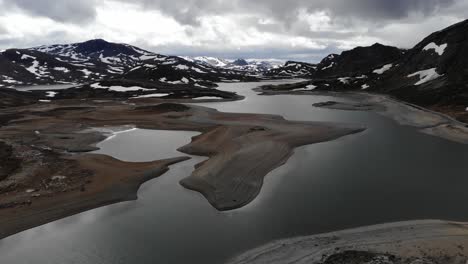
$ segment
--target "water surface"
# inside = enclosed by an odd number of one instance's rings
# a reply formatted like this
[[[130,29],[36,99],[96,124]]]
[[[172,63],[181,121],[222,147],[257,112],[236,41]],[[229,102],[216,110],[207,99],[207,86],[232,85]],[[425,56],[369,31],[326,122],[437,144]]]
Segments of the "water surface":
[[[21,86],[11,88],[20,91],[25,91],[44,90],[50,90],[48,91],[55,90],[62,90],[71,88],[77,86],[77,84],[56,84],[54,85],[41,85],[25,86]]]
[[[62,264],[67,263],[93,264],[140,263],[220,263],[240,252],[276,239],[299,235],[308,235],[351,227],[401,220],[432,219],[468,220],[468,211],[463,204],[468,198],[468,147],[420,133],[411,128],[400,126],[390,120],[373,113],[344,111],[314,108],[313,103],[328,100],[341,100],[332,97],[287,95],[269,96],[258,96],[250,90],[259,83],[220,84],[222,90],[235,91],[248,97],[244,101],[199,104],[230,112],[249,112],[278,114],[294,120],[327,121],[352,123],[367,126],[368,130],[363,133],[349,136],[333,141],[298,148],[288,163],[269,174],[258,198],[246,207],[228,212],[217,212],[200,194],[182,188],[177,182],[190,174],[195,164],[204,161],[204,157],[194,157],[188,161],[171,166],[171,171],[143,185],[139,192],[139,200],[103,207],[32,229],[0,241],[0,263]],[[173,157],[177,148],[189,142],[192,132],[173,132],[174,140],[168,140],[166,132],[146,130],[135,130],[117,135],[107,142],[103,142],[101,153],[107,153],[126,160],[141,161],[153,157]]]

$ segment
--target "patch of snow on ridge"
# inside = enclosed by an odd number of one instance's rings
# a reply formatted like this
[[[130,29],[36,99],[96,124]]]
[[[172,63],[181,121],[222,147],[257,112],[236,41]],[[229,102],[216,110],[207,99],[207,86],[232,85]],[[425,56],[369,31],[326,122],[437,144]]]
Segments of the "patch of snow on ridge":
[[[350,77],[342,77],[340,78],[337,79],[344,84],[349,84]]]
[[[193,69],[194,71],[200,73],[205,74],[207,73],[203,71],[198,68],[194,67],[192,67],[192,71]]]
[[[434,49],[436,53],[440,56],[444,54],[446,47],[447,49],[448,44],[444,44],[438,45],[433,42],[431,42],[423,48],[424,51]]]
[[[182,70],[187,70],[190,68],[188,66],[184,65],[178,65],[174,67],[175,69]]]
[[[409,77],[419,76],[420,80],[416,83],[413,85],[420,85],[425,83],[436,79],[442,76],[436,72],[436,68],[432,68],[430,69],[424,70],[416,72],[407,76],[407,77],[411,78]]]
[[[364,84],[360,87],[364,90],[369,88],[371,87],[367,84]]]
[[[24,53],[21,57],[22,60],[25,60],[29,58],[35,60],[36,58],[36,57],[25,54]]]
[[[335,62],[332,62],[331,64],[321,69],[323,70],[331,68],[334,66]]]
[[[393,64],[386,64],[388,65],[384,65],[382,68],[374,70],[373,73],[380,74],[380,75],[389,70],[393,67]]]
[[[49,98],[56,97],[54,96],[58,93],[53,91],[49,91],[47,92],[46,93],[46,97],[51,97]]]
[[[98,83],[93,83],[95,84],[91,84],[90,87],[100,89],[107,89],[110,91],[124,92],[133,91],[151,91],[151,89],[147,89],[142,87],[136,86],[127,87],[119,86],[113,86],[105,87],[107,86],[102,86]]]
[[[311,91],[317,88],[317,86],[310,84],[311,85],[308,85],[304,88],[299,88],[291,90],[293,91]]]
[[[79,69],[81,70],[77,70],[83,72],[83,74],[87,77],[93,73],[87,69]]]
[[[26,70],[32,73],[37,76],[41,76],[42,75],[38,73],[39,62],[36,60],[34,60],[32,65],[30,67],[26,68]]]
[[[142,87],[134,86],[130,87],[116,86],[112,86],[110,87],[106,87],[111,91],[123,92],[132,91],[149,91],[152,89],[147,89]]]
[[[109,59],[109,58],[103,56],[105,55],[101,54],[100,54],[99,58],[101,61],[102,62],[108,64],[112,64],[112,63]]]
[[[71,71],[67,68],[63,67],[54,67],[53,69],[57,71],[61,71],[65,73],[67,73]]]

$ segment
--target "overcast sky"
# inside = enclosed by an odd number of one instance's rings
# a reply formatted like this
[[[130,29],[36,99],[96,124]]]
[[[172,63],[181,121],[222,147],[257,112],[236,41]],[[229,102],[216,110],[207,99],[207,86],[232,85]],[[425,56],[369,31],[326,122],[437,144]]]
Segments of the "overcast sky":
[[[0,49],[14,48],[22,48],[47,44],[79,42],[96,38],[102,38],[109,41],[127,43],[163,54],[197,56],[202,55],[229,58],[271,58],[300,60],[314,62],[333,52],[338,52],[358,46],[370,45],[376,42],[406,48],[412,47],[426,35],[467,18],[468,8],[468,0],[135,0],[131,1],[119,0],[0,0]]]

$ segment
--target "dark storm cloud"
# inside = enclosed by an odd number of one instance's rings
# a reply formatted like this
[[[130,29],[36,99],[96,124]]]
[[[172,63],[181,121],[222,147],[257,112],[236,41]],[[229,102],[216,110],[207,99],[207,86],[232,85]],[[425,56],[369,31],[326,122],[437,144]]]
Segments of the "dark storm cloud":
[[[0,18],[4,18],[8,25],[0,25],[0,48],[32,46],[36,45],[82,41],[99,36],[115,42],[126,42],[164,54],[185,55],[197,56],[202,55],[232,58],[269,58],[290,59],[306,61],[318,61],[329,53],[336,53],[360,45],[370,45],[375,42],[407,48],[411,47],[427,35],[465,18],[468,7],[468,0],[0,0]],[[25,14],[31,18],[46,17],[60,23],[51,23],[23,25],[22,30],[17,29],[14,16],[11,21],[8,15]],[[114,23],[117,16],[125,16],[127,7],[130,15],[124,19],[136,28],[115,28]],[[161,25],[173,27],[159,32],[159,20],[151,23],[145,22],[153,15],[161,18]],[[171,17],[180,24],[175,23],[166,17]],[[79,23],[80,27],[70,25]],[[142,13],[142,19],[137,15]]]
[[[173,17],[180,22],[184,24],[197,24],[200,17],[210,15],[220,15],[230,13],[252,13],[271,17],[288,24],[297,19],[298,11],[302,9],[312,13],[316,11],[326,11],[334,18],[357,18],[366,20],[377,21],[392,19],[400,19],[406,17],[413,12],[418,12],[424,15],[429,15],[436,11],[440,8],[449,6],[453,4],[455,0],[346,0],[316,0],[314,1],[306,0],[225,0],[137,0],[131,3],[138,3],[145,8],[154,8],[164,13]],[[122,2],[129,2],[124,0],[119,0]]]
[[[0,0],[0,6],[3,12],[9,12],[12,10],[20,10],[30,15],[49,18],[59,22],[72,23],[83,23],[88,22],[94,19],[96,15],[95,6],[97,2],[94,0],[21,0]]]

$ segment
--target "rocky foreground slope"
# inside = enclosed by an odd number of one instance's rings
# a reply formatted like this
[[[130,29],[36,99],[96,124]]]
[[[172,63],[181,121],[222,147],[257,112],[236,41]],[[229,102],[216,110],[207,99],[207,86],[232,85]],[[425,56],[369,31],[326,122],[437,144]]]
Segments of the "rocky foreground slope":
[[[414,221],[372,226],[310,236],[279,240],[249,251],[231,260],[229,264],[316,264],[429,264],[465,264],[468,260],[468,228],[467,223],[438,221]]]

